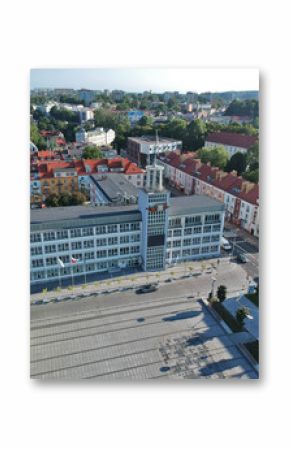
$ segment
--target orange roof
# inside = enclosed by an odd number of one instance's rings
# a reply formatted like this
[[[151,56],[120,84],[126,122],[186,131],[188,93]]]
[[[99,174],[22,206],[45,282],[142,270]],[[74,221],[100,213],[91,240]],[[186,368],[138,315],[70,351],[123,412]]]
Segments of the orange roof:
[[[115,168],[120,168],[124,174],[140,174],[144,173],[144,170],[140,169],[136,164],[126,159],[119,157],[110,160],[106,159],[85,159],[70,161],[57,160],[51,161],[37,161],[36,166],[38,170],[39,178],[48,178],[53,177],[53,173],[55,169],[64,168],[72,168],[76,169],[78,176],[91,174],[98,173],[98,166],[103,165],[107,166],[108,171]],[[91,167],[89,172],[86,170],[86,166]]]

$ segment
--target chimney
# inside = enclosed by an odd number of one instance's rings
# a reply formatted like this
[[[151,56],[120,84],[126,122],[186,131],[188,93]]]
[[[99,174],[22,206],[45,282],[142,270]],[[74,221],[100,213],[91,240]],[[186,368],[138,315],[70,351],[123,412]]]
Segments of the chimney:
[[[254,183],[248,182],[247,181],[246,188],[246,193],[248,193],[251,189],[252,191],[253,186],[254,188]]]
[[[233,176],[237,176],[237,171],[236,170],[232,170],[231,173]]]
[[[211,162],[209,161],[205,164],[210,167],[211,167]]]

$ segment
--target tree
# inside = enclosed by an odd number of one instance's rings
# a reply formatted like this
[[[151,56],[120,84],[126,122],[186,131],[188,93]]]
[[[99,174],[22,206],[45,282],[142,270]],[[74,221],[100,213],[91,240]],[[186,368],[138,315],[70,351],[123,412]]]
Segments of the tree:
[[[71,205],[76,205],[83,204],[87,199],[86,195],[82,192],[76,192],[71,195]]]
[[[241,326],[244,324],[244,320],[250,313],[248,308],[246,307],[241,307],[243,308],[239,308],[236,313],[236,318],[238,322]]]
[[[82,156],[83,159],[99,159],[103,158],[103,154],[101,150],[97,147],[93,146],[88,146],[84,148],[84,150]]]
[[[38,128],[35,123],[31,123],[30,128],[30,140],[36,145],[38,149],[45,149],[46,147],[46,145],[45,141],[42,136],[41,136],[39,131]]]
[[[87,195],[83,192],[76,192],[72,194],[68,193],[56,194],[52,194],[47,197],[45,201],[46,206],[49,207],[56,207],[67,206],[83,204],[87,199]]]
[[[226,110],[224,114],[224,115],[228,116],[226,115],[250,116],[252,120],[259,116],[259,105],[258,101],[254,99],[249,100],[243,100],[243,101],[235,99],[230,104]]]
[[[244,172],[243,174],[243,178],[249,181],[254,183],[258,183],[259,181],[259,170],[258,169],[248,172]]]
[[[257,143],[253,145],[248,149],[246,159],[247,166],[249,167],[249,171],[253,170],[257,168],[258,168],[259,160],[259,144]]]
[[[217,290],[217,296],[220,302],[223,302],[226,298],[227,290],[226,286],[222,285],[220,285]]]
[[[169,123],[165,125],[164,131],[164,135],[168,137],[183,141],[185,137],[187,130],[187,123],[185,120],[181,119],[174,119],[169,122]]]
[[[233,170],[237,171],[237,174],[240,175],[245,171],[247,164],[246,155],[240,152],[238,152],[234,154],[228,162],[225,169],[227,172],[231,172]]]
[[[202,163],[205,163],[210,162],[212,166],[218,167],[222,169],[226,167],[228,160],[228,154],[224,147],[222,146],[217,146],[213,148],[202,148],[198,151],[198,155],[201,160]]]
[[[71,205],[71,195],[68,193],[63,193],[59,195],[59,206],[67,206]]]
[[[142,126],[152,126],[153,122],[153,118],[150,116],[146,116],[144,115],[138,122],[139,125]]]
[[[198,119],[197,119],[193,121],[188,125],[186,133],[184,137],[184,147],[187,149],[196,150],[204,146],[206,131],[206,126],[204,122]]]
[[[55,194],[52,194],[48,196],[45,201],[45,205],[48,207],[58,207],[59,205],[59,195]]]

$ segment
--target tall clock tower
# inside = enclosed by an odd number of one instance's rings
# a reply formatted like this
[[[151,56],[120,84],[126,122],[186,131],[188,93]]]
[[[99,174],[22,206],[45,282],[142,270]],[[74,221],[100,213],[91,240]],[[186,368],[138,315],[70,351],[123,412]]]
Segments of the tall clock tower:
[[[163,173],[164,167],[160,166],[154,161],[153,165],[146,166],[146,184],[144,188],[139,191],[138,203],[142,216],[142,242],[141,246],[142,266],[145,271],[155,271],[164,270],[166,265],[166,245],[168,222],[168,210],[170,197],[170,193],[163,188]]]

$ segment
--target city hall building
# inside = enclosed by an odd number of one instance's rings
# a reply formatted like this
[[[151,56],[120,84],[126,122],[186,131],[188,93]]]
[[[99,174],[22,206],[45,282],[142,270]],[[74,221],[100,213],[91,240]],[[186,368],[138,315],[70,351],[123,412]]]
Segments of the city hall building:
[[[224,205],[210,197],[198,195],[171,198],[170,193],[163,188],[163,167],[154,164],[147,167],[146,185],[139,192],[137,205],[75,206],[31,210],[31,284],[37,284],[87,274],[106,272],[114,272],[135,267],[147,271],[159,271],[174,263],[192,260],[219,256],[224,222]]]

